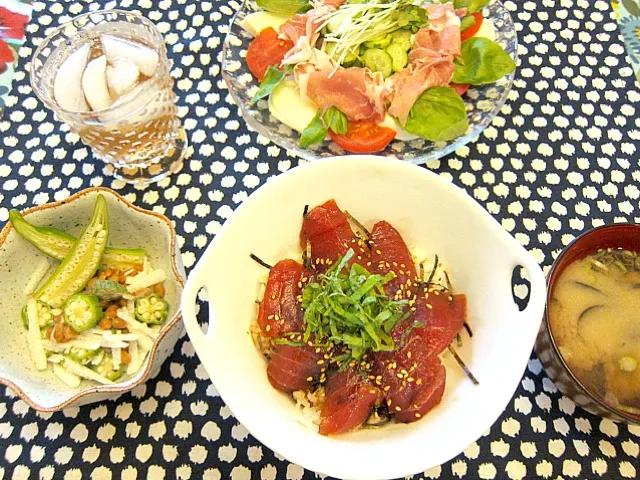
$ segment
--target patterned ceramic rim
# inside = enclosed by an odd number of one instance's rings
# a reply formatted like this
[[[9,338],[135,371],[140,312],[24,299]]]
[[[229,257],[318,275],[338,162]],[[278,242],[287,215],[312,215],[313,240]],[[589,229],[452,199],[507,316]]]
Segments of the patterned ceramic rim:
[[[23,390],[14,383],[0,376],[0,384],[12,388],[22,400],[37,411],[46,412],[53,412],[61,410],[69,406],[76,401],[90,394],[99,393],[126,393],[146,381],[155,359],[158,347],[163,338],[174,328],[179,324],[182,318],[179,306],[175,314],[163,327],[149,352],[149,359],[146,367],[142,373],[138,372],[136,380],[130,383],[124,383],[120,385],[101,385],[87,388],[77,393],[60,404],[52,407],[43,407],[34,402]],[[164,215],[135,206],[118,193],[106,187],[92,187],[83,190],[61,201],[49,203],[27,209],[21,212],[25,215],[58,207],[72,202],[91,193],[99,192],[111,195],[121,202],[127,207],[140,213],[153,216],[162,221],[167,226],[170,235],[171,265],[174,275],[181,287],[184,287],[185,279],[178,269],[176,262],[176,232],[170,220]],[[0,232],[0,247],[2,247],[9,233],[13,228],[9,221]]]
[[[615,408],[611,406],[585,386],[581,380],[577,378],[573,371],[568,365],[560,352],[551,328],[549,318],[549,302],[551,298],[552,290],[555,282],[552,282],[553,275],[558,266],[565,255],[578,245],[581,240],[603,229],[609,229],[624,226],[632,226],[640,229],[640,224],[628,222],[623,222],[596,227],[581,234],[570,242],[561,252],[554,261],[547,275],[547,300],[545,308],[544,323],[551,345],[556,356],[569,376],[580,390],[604,410],[633,424],[640,424],[640,418],[632,414]]]

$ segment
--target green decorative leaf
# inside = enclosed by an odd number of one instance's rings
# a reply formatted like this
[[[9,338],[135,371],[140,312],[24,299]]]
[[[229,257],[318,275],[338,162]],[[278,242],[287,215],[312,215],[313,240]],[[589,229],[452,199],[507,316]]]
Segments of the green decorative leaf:
[[[461,28],[460,26],[461,31],[463,31],[475,25],[476,21],[474,16],[465,16],[461,21]]]
[[[481,11],[485,6],[489,4],[491,0],[453,0],[454,8],[458,9],[461,8],[467,8],[467,15],[477,12]]]
[[[311,5],[309,0],[255,0],[258,6],[270,12],[285,15],[292,15],[306,11],[310,9]]]
[[[464,102],[454,89],[447,87],[433,87],[422,93],[411,109],[406,123],[404,127],[407,131],[427,140],[434,141],[449,141],[465,133],[469,127]]]
[[[317,113],[307,127],[303,131],[299,143],[301,147],[306,148],[312,145],[323,142],[328,132],[328,128],[324,125],[322,117],[322,109],[318,109]]]
[[[277,85],[284,79],[287,74],[291,70],[292,66],[288,66],[284,69],[280,69],[275,66],[269,66],[265,75],[258,89],[250,104],[253,105],[261,99],[269,96]]]
[[[348,129],[348,121],[346,115],[340,111],[336,106],[332,106],[324,113],[323,118],[325,124],[329,129],[335,133],[340,134],[345,134]]]
[[[511,56],[504,51],[498,44],[486,38],[480,37],[474,37],[463,42],[460,56],[456,61],[456,65],[452,82],[457,83],[479,85],[492,83],[515,70],[516,66]]]

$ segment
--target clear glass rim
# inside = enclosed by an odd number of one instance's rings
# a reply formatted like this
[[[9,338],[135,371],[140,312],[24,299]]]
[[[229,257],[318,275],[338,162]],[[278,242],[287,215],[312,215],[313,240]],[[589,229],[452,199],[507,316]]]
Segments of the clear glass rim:
[[[83,120],[95,121],[96,114],[112,113],[123,107],[127,106],[140,96],[135,96],[120,103],[101,110],[82,112],[64,109],[55,102],[48,99],[47,96],[34,80],[35,74],[35,65],[34,60],[43,50],[46,42],[66,28],[68,24],[93,15],[115,13],[133,16],[138,18],[147,26],[155,30],[163,40],[162,46],[164,47],[162,52],[166,57],[166,48],[164,45],[164,38],[162,34],[152,22],[140,14],[131,11],[119,9],[106,9],[86,13],[76,16],[55,28],[49,35],[45,36],[33,55],[32,55],[29,72],[31,86],[36,96],[52,110],[68,115],[75,116]],[[143,94],[150,88],[161,80],[160,68],[156,68],[153,76],[148,79],[139,94]]]
[[[233,34],[232,27],[237,24],[239,15],[247,8],[249,0],[242,0],[238,9],[229,22],[229,28],[223,42],[221,66],[221,74],[227,86],[228,91],[241,113],[242,117],[252,129],[273,143],[303,159],[311,161],[326,158],[326,156],[319,154],[312,148],[303,148],[296,144],[291,145],[281,141],[278,134],[255,118],[244,103],[232,85],[234,73],[229,70],[228,50],[236,47],[232,45],[231,38]],[[421,155],[409,156],[391,153],[387,154],[381,152],[376,154],[420,165],[439,159],[470,143],[478,137],[486,127],[490,125],[505,104],[515,81],[517,69],[503,78],[507,80],[503,93],[491,110],[487,114],[485,121],[475,124],[464,134],[446,143],[443,147]],[[514,36],[513,40],[514,44],[513,59],[517,66],[519,57],[518,52],[519,45],[517,31],[510,12],[504,5],[501,0],[493,0],[489,3],[498,5],[502,10],[504,15],[513,27]],[[332,156],[352,155],[348,152],[333,155]]]

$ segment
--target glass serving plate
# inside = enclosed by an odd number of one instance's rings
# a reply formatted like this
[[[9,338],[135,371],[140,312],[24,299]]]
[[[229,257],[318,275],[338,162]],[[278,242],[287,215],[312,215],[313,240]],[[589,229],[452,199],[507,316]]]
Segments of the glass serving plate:
[[[269,111],[267,99],[262,100],[251,106],[251,101],[258,87],[258,83],[247,68],[245,58],[247,49],[253,37],[239,25],[248,14],[262,10],[254,0],[246,0],[233,18],[223,44],[222,73],[231,95],[249,126],[276,144],[307,160],[349,154],[333,142],[327,141],[309,148],[303,148],[298,144],[300,134],[275,118]],[[467,144],[474,139],[489,125],[506,101],[515,77],[515,71],[492,84],[470,88],[464,97],[470,127],[466,133],[449,142],[433,142],[421,139],[406,141],[393,140],[379,155],[393,157],[417,164],[421,164],[444,156]],[[483,11],[484,16],[494,22],[496,41],[517,63],[517,38],[515,26],[509,13],[499,0],[494,0]]]

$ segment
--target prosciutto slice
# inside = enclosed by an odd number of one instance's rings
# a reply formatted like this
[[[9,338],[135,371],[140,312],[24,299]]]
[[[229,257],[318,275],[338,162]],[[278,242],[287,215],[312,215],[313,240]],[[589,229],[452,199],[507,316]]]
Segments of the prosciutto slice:
[[[282,64],[286,65],[289,64],[293,65],[305,62],[309,62],[313,60],[315,46],[320,36],[319,32],[320,28],[328,15],[334,12],[345,0],[318,0],[314,2],[314,8],[307,13],[294,15],[290,20],[281,25],[279,30],[281,38],[290,40],[294,45],[285,56]]]
[[[383,77],[380,72],[373,73],[369,70],[364,68],[352,68],[344,69],[340,68],[334,71],[326,70],[311,72],[300,84],[301,95],[314,103],[324,110],[332,106],[336,107],[352,121],[367,120],[376,122],[382,120],[385,114],[386,107],[384,99],[386,88]]]
[[[424,5],[429,14],[429,25],[419,30],[414,39],[412,49],[409,55],[409,64],[407,68],[389,79],[392,95],[389,113],[397,118],[401,124],[405,124],[410,110],[417,99],[425,90],[437,86],[445,86],[449,84],[454,72],[455,67],[453,61],[461,52],[460,20],[450,2],[446,4],[430,4]]]

